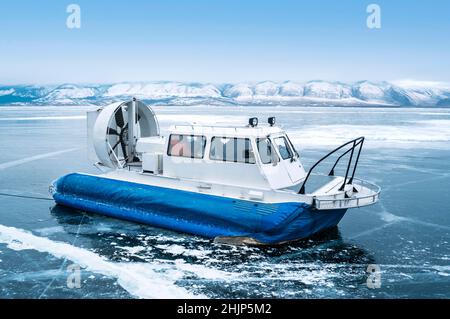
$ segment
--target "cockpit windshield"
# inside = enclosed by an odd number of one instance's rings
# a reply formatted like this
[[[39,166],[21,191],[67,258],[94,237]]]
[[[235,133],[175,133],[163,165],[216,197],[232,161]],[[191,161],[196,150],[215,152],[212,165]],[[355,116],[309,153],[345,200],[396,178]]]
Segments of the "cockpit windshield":
[[[293,153],[289,145],[289,143],[285,136],[282,136],[274,138],[274,143],[277,145],[279,153],[283,160],[293,158]]]
[[[300,157],[298,153],[293,144],[287,134],[286,137],[296,157]]]

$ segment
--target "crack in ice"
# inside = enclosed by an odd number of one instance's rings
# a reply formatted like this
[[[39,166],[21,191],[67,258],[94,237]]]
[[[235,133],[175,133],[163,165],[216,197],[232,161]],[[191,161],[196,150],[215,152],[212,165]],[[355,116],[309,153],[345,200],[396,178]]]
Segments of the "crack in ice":
[[[69,149],[41,154],[21,159],[8,162],[0,164],[0,170],[3,170],[12,167],[24,164],[30,162],[46,158],[55,156],[74,151],[79,150],[79,148],[71,148]]]

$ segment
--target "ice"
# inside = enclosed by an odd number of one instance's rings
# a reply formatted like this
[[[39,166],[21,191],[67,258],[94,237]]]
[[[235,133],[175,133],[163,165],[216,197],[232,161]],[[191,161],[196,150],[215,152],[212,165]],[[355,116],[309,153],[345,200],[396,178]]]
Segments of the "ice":
[[[450,188],[449,139],[450,109],[434,108],[317,107],[281,106],[272,107],[225,105],[168,106],[163,103],[153,107],[158,116],[163,135],[172,124],[186,123],[246,125],[249,117],[258,116],[261,124],[273,115],[295,143],[306,169],[330,150],[348,139],[363,135],[366,139],[356,176],[377,183],[383,188],[379,204],[347,212],[337,228],[308,240],[272,247],[238,247],[214,244],[213,240],[65,208],[48,201],[2,196],[0,208],[0,297],[36,298],[40,296],[52,298],[158,298],[162,297],[193,298],[200,296],[215,298],[447,298],[450,281],[448,274],[450,221],[448,214],[448,196],[442,191]],[[92,163],[86,159],[85,111],[97,107],[79,106],[1,106],[0,136],[1,143],[0,176],[2,193],[48,197],[48,185],[57,177],[74,171],[97,173]],[[66,266],[72,262],[82,264],[83,285],[77,292],[66,287]],[[278,93],[267,100],[305,98],[298,92],[305,84],[277,83]],[[382,288],[368,290],[366,284],[368,264],[378,264],[382,272]],[[80,150],[39,158],[35,157],[72,148]],[[250,90],[252,100],[256,83],[242,86]],[[326,172],[328,163],[324,163],[321,171]]]
[[[443,148],[450,149],[450,126],[447,120],[435,120],[433,121],[417,121],[408,125],[401,125],[397,126],[387,125],[354,125],[344,124],[324,125],[310,125],[303,127],[299,130],[290,130],[289,135],[294,142],[307,148],[321,146],[327,146],[345,142],[359,136],[364,136],[366,139],[365,148],[381,148],[404,147]]]
[[[79,115],[77,116],[44,116],[24,117],[16,117],[0,118],[0,121],[46,121],[63,120],[61,121],[70,120],[82,120],[86,119],[86,115]]]

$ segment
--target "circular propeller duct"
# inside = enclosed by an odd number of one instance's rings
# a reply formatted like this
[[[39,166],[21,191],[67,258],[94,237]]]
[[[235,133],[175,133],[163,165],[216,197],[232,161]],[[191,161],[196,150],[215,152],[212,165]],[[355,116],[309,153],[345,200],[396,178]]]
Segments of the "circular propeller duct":
[[[115,103],[105,107],[102,109],[95,122],[93,130],[93,139],[95,151],[101,163],[106,166],[112,168],[121,168],[133,163],[140,161],[136,153],[135,148],[137,140],[142,137],[159,136],[159,126],[156,116],[151,108],[140,101],[133,99],[132,101]]]

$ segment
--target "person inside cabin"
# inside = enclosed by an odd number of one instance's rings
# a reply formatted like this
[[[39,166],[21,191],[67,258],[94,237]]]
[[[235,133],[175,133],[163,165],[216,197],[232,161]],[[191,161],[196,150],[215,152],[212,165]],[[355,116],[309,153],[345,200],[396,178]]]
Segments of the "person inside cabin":
[[[169,155],[173,156],[193,158],[203,158],[205,146],[206,146],[206,139],[204,136],[188,135],[182,135],[172,134],[170,140]]]
[[[174,156],[187,157],[191,157],[191,149],[190,144],[192,144],[187,141],[187,136],[177,135],[172,135],[170,141],[170,155]]]

